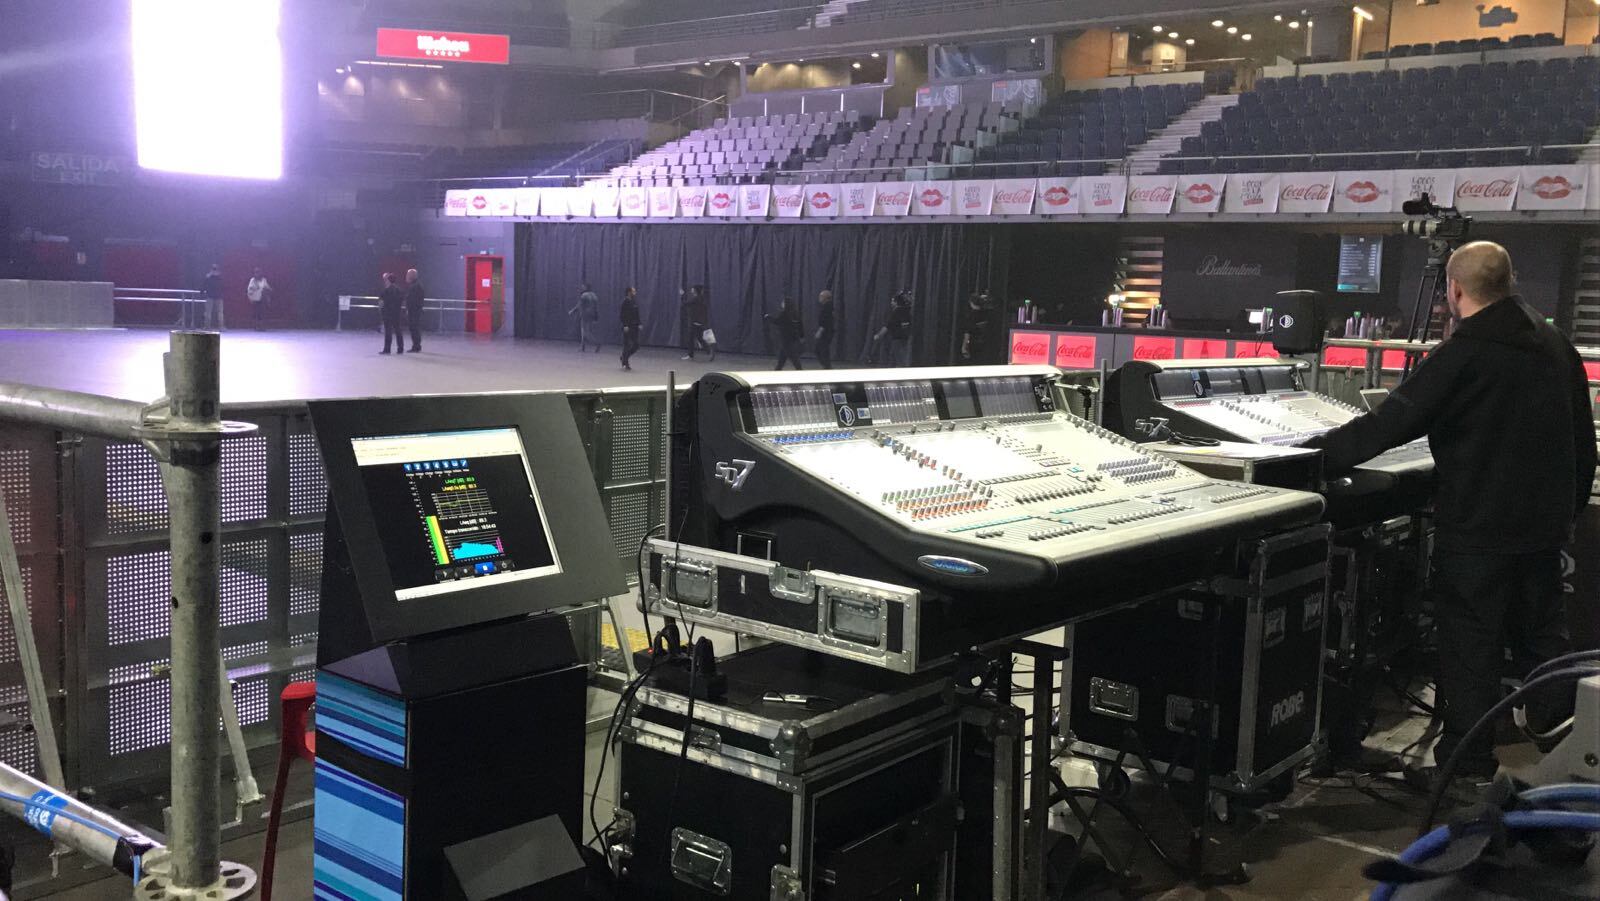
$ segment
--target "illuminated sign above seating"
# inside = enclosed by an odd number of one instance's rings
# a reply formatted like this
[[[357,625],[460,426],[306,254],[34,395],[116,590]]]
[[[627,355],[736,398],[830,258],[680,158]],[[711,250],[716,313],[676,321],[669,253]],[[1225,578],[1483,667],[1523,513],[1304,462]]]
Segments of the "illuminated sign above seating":
[[[383,58],[492,64],[509,65],[510,39],[508,35],[461,33],[390,28],[379,28],[377,36],[376,55]]]

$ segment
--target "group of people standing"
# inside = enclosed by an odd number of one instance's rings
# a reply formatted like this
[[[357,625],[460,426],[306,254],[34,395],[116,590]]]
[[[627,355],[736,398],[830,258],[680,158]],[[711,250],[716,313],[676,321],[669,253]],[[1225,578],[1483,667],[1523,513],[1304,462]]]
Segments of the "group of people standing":
[[[913,322],[911,291],[901,291],[891,299],[885,322],[874,335],[868,357],[872,365],[908,366]],[[698,352],[704,351],[713,362],[717,355],[717,340],[710,322],[710,306],[706,288],[696,284],[683,291],[680,307],[680,326],[684,347],[683,360],[695,360]],[[800,307],[791,296],[785,296],[777,312],[764,315],[764,320],[774,328],[778,342],[777,370],[789,365],[800,370],[807,331]],[[815,312],[815,327],[810,334],[812,351],[821,368],[832,369],[834,344],[839,323],[833,291],[825,289],[818,294]],[[581,354],[589,351],[591,345],[597,354],[601,348],[601,302],[589,283],[583,283],[576,303],[567,313],[578,318]],[[619,312],[622,341],[621,368],[631,371],[631,359],[640,347],[641,316],[636,287],[626,287]]]
[[[225,328],[224,282],[220,265],[212,263],[202,281],[200,292],[204,307],[205,328],[220,331]],[[253,324],[258,330],[261,326],[265,309],[274,290],[261,269],[255,268],[246,286],[246,296],[251,308]],[[191,321],[187,315],[185,321]]]
[[[425,292],[419,278],[418,269],[408,269],[405,275],[405,287],[401,287],[394,272],[386,272],[382,275],[384,287],[379,297],[384,336],[384,345],[381,354],[390,354],[392,343],[396,353],[403,355],[406,351],[406,344],[402,326],[408,325],[411,339],[410,351],[415,354],[421,351],[421,322],[424,309]]]

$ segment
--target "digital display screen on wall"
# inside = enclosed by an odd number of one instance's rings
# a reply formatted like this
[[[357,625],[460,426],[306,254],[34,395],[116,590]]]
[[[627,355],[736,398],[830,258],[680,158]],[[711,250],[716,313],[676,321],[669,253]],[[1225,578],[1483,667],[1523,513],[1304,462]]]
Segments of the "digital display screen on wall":
[[[256,179],[276,179],[282,176],[284,131],[282,47],[279,35],[281,0],[133,0],[131,26],[138,165],[144,168],[177,173]]]
[[[514,427],[352,439],[352,445],[398,600],[407,601],[446,595],[491,583],[538,578],[560,572],[542,502],[534,486],[521,436]]]
[[[1338,267],[1337,290],[1343,293],[1376,293],[1380,291],[1382,263],[1383,239],[1377,236],[1343,235],[1341,239]]]

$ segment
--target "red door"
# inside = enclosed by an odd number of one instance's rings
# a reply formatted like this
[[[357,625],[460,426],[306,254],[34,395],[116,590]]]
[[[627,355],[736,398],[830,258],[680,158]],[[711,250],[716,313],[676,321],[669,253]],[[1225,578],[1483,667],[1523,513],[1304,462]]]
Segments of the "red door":
[[[466,332],[482,334],[491,334],[498,330],[503,308],[503,256],[474,255],[466,257],[466,276],[465,299],[469,301],[486,301],[474,305],[466,317]]]

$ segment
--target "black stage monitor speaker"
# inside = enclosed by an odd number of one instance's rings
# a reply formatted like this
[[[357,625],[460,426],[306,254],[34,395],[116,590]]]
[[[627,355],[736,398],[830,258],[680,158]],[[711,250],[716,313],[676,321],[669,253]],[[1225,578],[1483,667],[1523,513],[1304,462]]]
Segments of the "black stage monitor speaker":
[[[1314,353],[1320,350],[1322,343],[1325,299],[1321,292],[1310,290],[1291,290],[1277,293],[1272,308],[1274,318],[1270,328],[1273,347],[1281,354],[1293,354]]]

